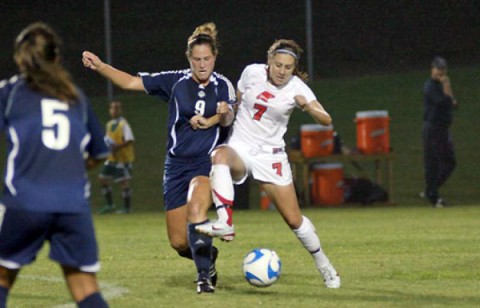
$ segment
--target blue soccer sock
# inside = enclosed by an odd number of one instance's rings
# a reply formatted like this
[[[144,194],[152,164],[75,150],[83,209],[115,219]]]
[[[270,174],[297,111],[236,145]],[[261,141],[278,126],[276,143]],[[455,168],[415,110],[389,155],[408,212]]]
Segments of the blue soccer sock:
[[[199,278],[209,278],[208,275],[209,269],[211,265],[212,246],[213,240],[209,237],[205,235],[198,233],[195,229],[196,226],[208,222],[208,220],[200,223],[190,223],[188,226],[188,236],[189,244],[196,267],[199,274]]]
[[[4,287],[0,286],[0,308],[5,308],[6,306],[7,298],[9,291],[9,289]]]
[[[131,188],[127,188],[122,190],[122,197],[124,204],[124,208],[126,211],[130,211],[131,205]]]
[[[107,185],[103,186],[102,186],[101,190],[102,194],[105,198],[108,205],[112,205],[113,203],[112,190],[111,186]]]
[[[99,292],[96,292],[88,296],[81,301],[77,303],[78,307],[81,308],[108,308],[108,304],[107,303]]]

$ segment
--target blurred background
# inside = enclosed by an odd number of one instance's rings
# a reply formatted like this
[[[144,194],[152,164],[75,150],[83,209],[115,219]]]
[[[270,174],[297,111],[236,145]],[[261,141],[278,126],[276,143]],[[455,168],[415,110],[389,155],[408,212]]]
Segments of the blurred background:
[[[440,54],[449,59],[452,67],[477,62],[480,58],[480,1],[445,1],[402,1],[328,1],[312,0],[312,13],[313,56],[315,77],[323,78],[350,75],[399,71],[427,67],[433,55]],[[221,46],[221,54],[217,62],[217,70],[235,81],[244,67],[251,62],[263,62],[268,48],[275,38],[293,38],[306,47],[306,1],[270,0],[215,1],[211,0],[145,0],[139,1],[111,0],[112,64],[129,72],[166,70],[184,68],[188,65],[184,56],[187,38],[199,24],[212,20],[217,24]],[[28,23],[41,20],[53,26],[63,38],[65,46],[65,62],[78,81],[90,95],[105,95],[100,79],[84,70],[79,59],[83,50],[90,50],[105,58],[104,1],[100,0],[74,1],[20,0],[1,0],[0,5],[0,36],[3,42],[0,57],[0,68],[3,75],[13,74],[15,70],[11,57],[11,46],[16,35]]]
[[[420,205],[417,195],[423,188],[423,166],[420,134],[422,119],[422,87],[429,75],[430,60],[438,54],[448,59],[453,89],[461,105],[455,119],[453,130],[459,164],[456,171],[443,190],[454,204],[477,204],[480,197],[478,154],[480,150],[476,133],[480,131],[478,102],[480,75],[480,1],[453,1],[329,1],[311,0],[313,80],[311,85],[319,99],[333,115],[335,128],[344,143],[351,146],[355,146],[355,127],[353,121],[356,111],[378,109],[388,110],[391,117],[391,143],[396,155],[394,170],[395,201],[400,205]],[[235,85],[243,68],[250,63],[265,61],[267,48],[278,38],[294,39],[302,46],[307,46],[306,15],[307,1],[261,0],[226,1],[146,0],[138,1],[110,0],[112,65],[133,74],[139,71],[154,72],[187,68],[188,63],[185,57],[186,41],[197,25],[210,21],[215,22],[219,31],[220,53],[216,65],[216,71],[226,75]],[[73,1],[1,0],[0,5],[0,37],[3,42],[0,52],[0,70],[2,79],[15,74],[16,69],[12,60],[12,48],[15,37],[28,23],[42,20],[57,30],[64,42],[64,62],[78,83],[91,98],[102,122],[108,120],[107,107],[107,87],[104,79],[84,68],[81,62],[81,52],[88,49],[105,59],[105,45],[104,0]],[[136,146],[137,156],[134,177],[134,209],[159,209],[166,133],[166,108],[155,99],[140,93],[134,94],[115,89],[113,95],[124,102],[125,116],[130,122],[137,140]],[[298,112],[293,115],[286,140],[298,135],[300,124],[314,122],[308,117]],[[252,199],[250,207],[255,207],[259,194],[252,185]],[[307,69],[306,54],[300,62]],[[99,194],[94,194],[94,201],[100,203]],[[91,176],[95,183],[95,171]]]

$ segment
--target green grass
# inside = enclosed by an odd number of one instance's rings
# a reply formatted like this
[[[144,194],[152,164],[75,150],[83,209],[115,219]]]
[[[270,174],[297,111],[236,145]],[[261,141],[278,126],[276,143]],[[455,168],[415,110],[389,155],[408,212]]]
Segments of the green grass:
[[[163,213],[134,213],[130,215],[95,216],[95,220],[101,252],[102,268],[99,279],[107,296],[115,295],[109,300],[112,307],[313,307],[438,307],[442,306],[475,307],[480,305],[480,283],[478,241],[480,237],[480,206],[462,206],[442,209],[397,207],[385,208],[353,208],[311,209],[303,212],[316,224],[324,248],[342,276],[342,287],[337,290],[326,289],[312,259],[275,211],[236,211],[237,238],[231,243],[216,242],[221,252],[218,262],[219,282],[215,295],[198,296],[195,292],[195,270],[192,262],[181,258],[170,248],[166,236]],[[9,307],[48,307],[68,303],[69,297],[61,279],[60,271],[54,263],[46,260],[47,249],[44,249],[36,264],[25,268],[10,296]],[[283,262],[282,277],[271,288],[259,289],[248,285],[241,275],[241,260],[249,250],[256,247],[274,248]]]

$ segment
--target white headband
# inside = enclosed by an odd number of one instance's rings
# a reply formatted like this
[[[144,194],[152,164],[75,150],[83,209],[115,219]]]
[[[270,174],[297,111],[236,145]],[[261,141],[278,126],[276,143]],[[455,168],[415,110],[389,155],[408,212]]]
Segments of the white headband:
[[[275,50],[275,54],[278,53],[285,53],[290,55],[296,59],[298,60],[298,56],[293,52],[287,49],[277,49],[279,50]]]

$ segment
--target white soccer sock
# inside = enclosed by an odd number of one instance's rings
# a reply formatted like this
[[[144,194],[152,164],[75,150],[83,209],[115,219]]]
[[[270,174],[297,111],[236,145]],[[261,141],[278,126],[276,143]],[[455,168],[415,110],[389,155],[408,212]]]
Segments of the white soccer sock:
[[[321,247],[320,241],[315,229],[315,228],[311,222],[307,217],[303,216],[303,222],[299,228],[293,231],[297,237],[303,245],[310,253],[314,259],[316,264],[317,269],[323,268],[329,265],[330,262],[328,258],[324,253]]]
[[[230,169],[227,165],[221,164],[214,164],[211,171],[210,176],[210,180],[212,188],[212,195],[214,203],[217,209],[217,213],[220,221],[226,222],[231,225],[232,224],[231,209],[226,208],[225,206],[233,207],[234,193],[233,183],[231,175]]]

